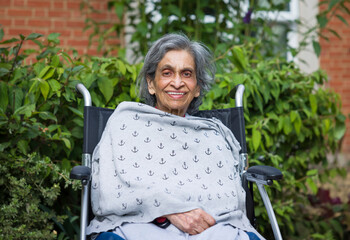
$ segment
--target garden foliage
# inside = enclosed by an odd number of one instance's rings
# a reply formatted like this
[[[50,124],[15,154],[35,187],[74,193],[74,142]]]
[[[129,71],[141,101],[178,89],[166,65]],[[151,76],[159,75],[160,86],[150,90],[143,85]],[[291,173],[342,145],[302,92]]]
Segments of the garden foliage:
[[[155,6],[164,16],[159,22],[152,22],[151,15],[144,15],[132,40],[140,43],[138,51],[141,55],[146,51],[149,42],[169,31],[184,31],[209,45],[215,52],[218,69],[214,86],[206,95],[201,109],[234,107],[234,100],[230,97],[235,86],[240,83],[245,85],[244,107],[247,139],[251,165],[261,164],[274,166],[282,170],[285,178],[268,189],[284,239],[346,239],[349,235],[349,211],[348,206],[342,202],[322,204],[323,211],[319,211],[320,202],[315,206],[315,199],[322,183],[331,182],[335,175],[345,175],[345,171],[329,164],[327,156],[336,154],[345,131],[345,116],[340,112],[341,104],[338,95],[322,86],[327,82],[327,76],[321,70],[305,76],[295,64],[284,59],[284,53],[279,55],[277,50],[269,47],[275,44],[274,36],[262,19],[249,26],[245,23],[237,24],[230,34],[236,34],[236,42],[232,42],[225,32],[220,31],[226,27],[227,20],[207,26],[203,21],[205,14],[213,14],[211,1],[197,1],[196,18],[192,18],[189,7],[171,0],[154,2]],[[79,229],[79,192],[72,191],[80,184],[69,181],[68,174],[72,166],[80,163],[83,126],[83,102],[76,94],[74,87],[80,81],[90,90],[94,106],[114,108],[122,101],[139,101],[136,92],[136,78],[142,64],[130,64],[122,57],[92,57],[80,58],[75,52],[66,52],[59,48],[59,34],[53,33],[46,37],[35,33],[15,39],[4,40],[4,33],[0,30],[0,217],[0,239],[76,239]],[[272,234],[264,207],[256,194],[256,212],[260,231],[268,239],[273,239]],[[110,7],[121,17],[129,7],[129,1],[110,1]],[[215,6],[226,20],[232,19],[220,0]],[[38,45],[37,50],[20,48],[24,41],[32,41]],[[236,21],[242,21],[246,13],[236,14]],[[239,1],[229,1],[231,8],[238,7]],[[259,38],[251,33],[260,34],[269,38]],[[115,30],[122,31],[123,26],[115,25]],[[257,31],[259,23],[264,32]],[[163,19],[174,19],[171,24]]]

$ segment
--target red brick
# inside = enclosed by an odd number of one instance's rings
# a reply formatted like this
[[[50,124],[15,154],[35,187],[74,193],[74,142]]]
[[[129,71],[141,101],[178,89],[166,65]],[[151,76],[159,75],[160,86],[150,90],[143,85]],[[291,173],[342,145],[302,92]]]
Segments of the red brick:
[[[69,18],[70,16],[70,12],[66,11],[53,10],[49,10],[49,12],[48,12],[50,17],[54,17]]]
[[[84,21],[67,21],[67,27],[75,28],[79,28],[82,29],[86,26]]]
[[[47,9],[35,9],[33,13],[33,16],[36,17],[46,17],[48,16],[47,11]]]
[[[43,0],[27,0],[27,5],[28,7],[39,8],[50,8],[51,3],[49,2],[51,1]]]
[[[80,6],[81,2],[79,1],[73,2],[75,1],[68,1],[67,4],[67,8],[71,10],[76,10],[80,11]]]
[[[29,20],[28,21],[28,25],[32,27],[51,27],[51,21],[45,20],[46,19],[39,20],[31,19]]]
[[[4,29],[4,27],[10,27],[12,24],[12,20],[10,19],[0,19],[0,23]]]
[[[14,25],[17,26],[25,26],[26,24],[26,20],[22,19],[14,19]]]
[[[52,2],[53,4],[53,8],[57,10],[60,9],[67,9],[66,6],[66,2],[60,1],[56,1]]]
[[[32,16],[32,10],[22,9],[8,9],[8,16],[15,17],[27,17]]]
[[[17,7],[22,7],[26,6],[26,1],[24,0],[12,0],[11,3],[12,1],[12,6]]]
[[[25,29],[21,28],[17,29],[11,28],[10,30],[9,28],[9,33],[10,35],[14,35],[18,36],[19,34],[26,35],[24,36],[31,34],[33,31],[29,29]]]

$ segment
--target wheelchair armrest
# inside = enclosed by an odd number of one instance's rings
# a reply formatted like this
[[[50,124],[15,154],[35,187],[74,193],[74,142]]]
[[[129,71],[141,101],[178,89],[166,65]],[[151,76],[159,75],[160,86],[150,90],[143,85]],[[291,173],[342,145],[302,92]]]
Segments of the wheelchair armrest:
[[[247,180],[250,181],[262,181],[267,183],[267,185],[271,185],[274,179],[275,180],[279,180],[283,178],[283,174],[282,173],[279,169],[269,166],[255,166],[248,168],[246,173],[247,175]]]
[[[70,178],[73,179],[85,181],[89,181],[90,180],[91,172],[90,168],[86,166],[74,166],[70,173]]]

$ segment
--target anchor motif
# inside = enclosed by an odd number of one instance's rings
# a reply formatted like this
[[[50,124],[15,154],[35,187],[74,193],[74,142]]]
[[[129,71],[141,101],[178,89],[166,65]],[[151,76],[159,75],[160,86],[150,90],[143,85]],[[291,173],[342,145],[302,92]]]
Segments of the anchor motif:
[[[211,155],[213,153],[209,150],[211,149],[209,148],[204,152],[208,155]]]
[[[200,143],[200,141],[197,137],[196,139],[195,137],[194,142],[199,143]]]
[[[209,137],[207,132],[204,132],[204,136],[208,138]]]
[[[121,154],[118,158],[118,160],[123,161],[125,160],[125,156],[124,158]]]
[[[138,150],[136,146],[134,146],[134,147],[131,151],[134,153],[138,152]]]
[[[141,166],[136,162],[133,164],[133,167],[138,168]]]
[[[188,134],[188,132],[186,128],[184,128],[183,131],[185,134]]]
[[[158,202],[157,198],[156,200],[155,198],[153,206],[154,205],[155,207],[159,207],[161,204],[162,203]]]
[[[117,189],[121,189],[122,187],[122,185],[120,184],[118,184]]]
[[[145,125],[147,127],[153,126],[152,125],[152,124],[149,120]]]
[[[122,203],[122,210],[126,210],[127,208],[127,203]]]
[[[212,200],[212,198],[211,194],[208,194],[207,198],[208,196],[208,200]]]
[[[171,190],[170,192],[169,189],[165,188],[165,192],[168,194],[171,194]]]
[[[165,173],[162,179],[165,180],[169,179],[169,178]]]
[[[177,137],[174,132],[170,137],[172,139],[176,139]]]
[[[116,196],[118,198],[122,197],[121,196],[121,192],[118,192]]]
[[[174,126],[176,125],[176,121],[174,121],[170,123],[173,127]]]
[[[201,202],[202,200],[202,196],[200,194],[198,197],[198,202]]]
[[[92,186],[93,189],[97,189],[98,188],[98,184],[96,183],[95,182]]]
[[[223,183],[220,178],[219,181],[217,183],[221,186],[223,186]]]
[[[131,185],[130,186],[130,181],[125,181],[125,185],[126,184],[129,189]]]
[[[141,181],[143,179],[139,177],[139,176],[134,179],[137,181]]]
[[[125,141],[121,140],[118,144],[120,146],[121,146],[125,145]]]
[[[217,193],[217,198],[220,199],[221,199],[221,197],[219,193]]]
[[[186,200],[186,201],[190,201],[191,200],[191,196],[189,196]]]
[[[162,157],[161,160],[159,163],[159,164],[163,164],[162,165],[166,163],[166,162]]]
[[[132,118],[135,120],[139,120],[140,118],[138,114],[136,113],[134,117]]]
[[[191,179],[187,179],[188,182],[193,182],[193,180]]]
[[[233,197],[236,197],[236,195],[234,191],[231,192],[231,193]]]
[[[187,164],[186,163],[185,161],[182,166],[183,168],[183,169],[187,170],[188,168]]]
[[[136,131],[134,131],[132,134],[132,136],[136,137],[140,134]]]
[[[124,130],[128,127],[124,124],[123,124],[120,129],[123,130]]]
[[[216,130],[215,129],[214,133],[217,137],[219,134],[220,133]]]
[[[127,173],[123,168],[120,172],[120,174],[126,174]]]
[[[205,190],[209,189],[208,188],[205,184],[202,184],[201,188]]]
[[[136,201],[137,205],[142,205],[143,203],[142,199],[136,198]]]
[[[181,180],[180,182],[179,180],[178,185],[182,186],[186,183],[183,183]]]
[[[149,143],[151,140],[148,136],[144,141],[145,143]]]
[[[151,160],[152,158],[152,156],[149,152],[148,154],[145,158],[147,159],[145,160]]]
[[[163,149],[164,147],[164,146],[161,142],[158,146],[159,149]]]
[[[163,131],[165,129],[160,127],[156,130],[161,131]]]
[[[172,150],[171,154],[169,155],[173,157],[177,155],[176,154],[174,150]]]
[[[195,178],[199,180],[200,179],[202,178],[198,175],[200,174],[196,174]]]
[[[231,174],[227,177],[231,180],[235,179],[234,178],[232,174]]]
[[[95,162],[99,163],[100,158],[99,160],[99,158],[95,158],[94,161]]]
[[[186,141],[185,144],[181,147],[185,150],[187,150],[189,147]]]
[[[115,170],[114,177],[117,177],[118,175],[117,170]]]
[[[228,199],[230,196],[226,193],[225,194],[225,195]]]
[[[200,128],[199,124],[197,127],[194,127],[194,131],[195,129],[196,131],[200,129]]]
[[[196,154],[193,159],[193,160],[196,164],[199,160],[199,159]]]
[[[212,172],[208,166],[205,171],[208,175],[209,174]]]
[[[175,167],[173,171],[172,171],[174,175],[178,175],[178,172],[176,168]]]
[[[222,164],[222,161],[219,161],[219,163],[217,163],[217,165],[220,169],[221,168],[225,165]]]
[[[155,173],[151,170],[150,169],[148,173],[146,173],[150,176],[153,176],[154,174]]]
[[[218,145],[217,144],[217,149],[220,151],[222,151],[222,148]]]

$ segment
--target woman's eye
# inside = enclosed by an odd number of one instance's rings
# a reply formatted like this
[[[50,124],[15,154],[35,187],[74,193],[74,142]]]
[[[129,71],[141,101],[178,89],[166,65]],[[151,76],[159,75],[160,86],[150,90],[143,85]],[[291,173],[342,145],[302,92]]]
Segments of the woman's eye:
[[[166,77],[171,75],[171,72],[163,72],[163,76],[167,76]]]
[[[190,72],[184,72],[183,75],[185,77],[191,77],[192,73]]]

